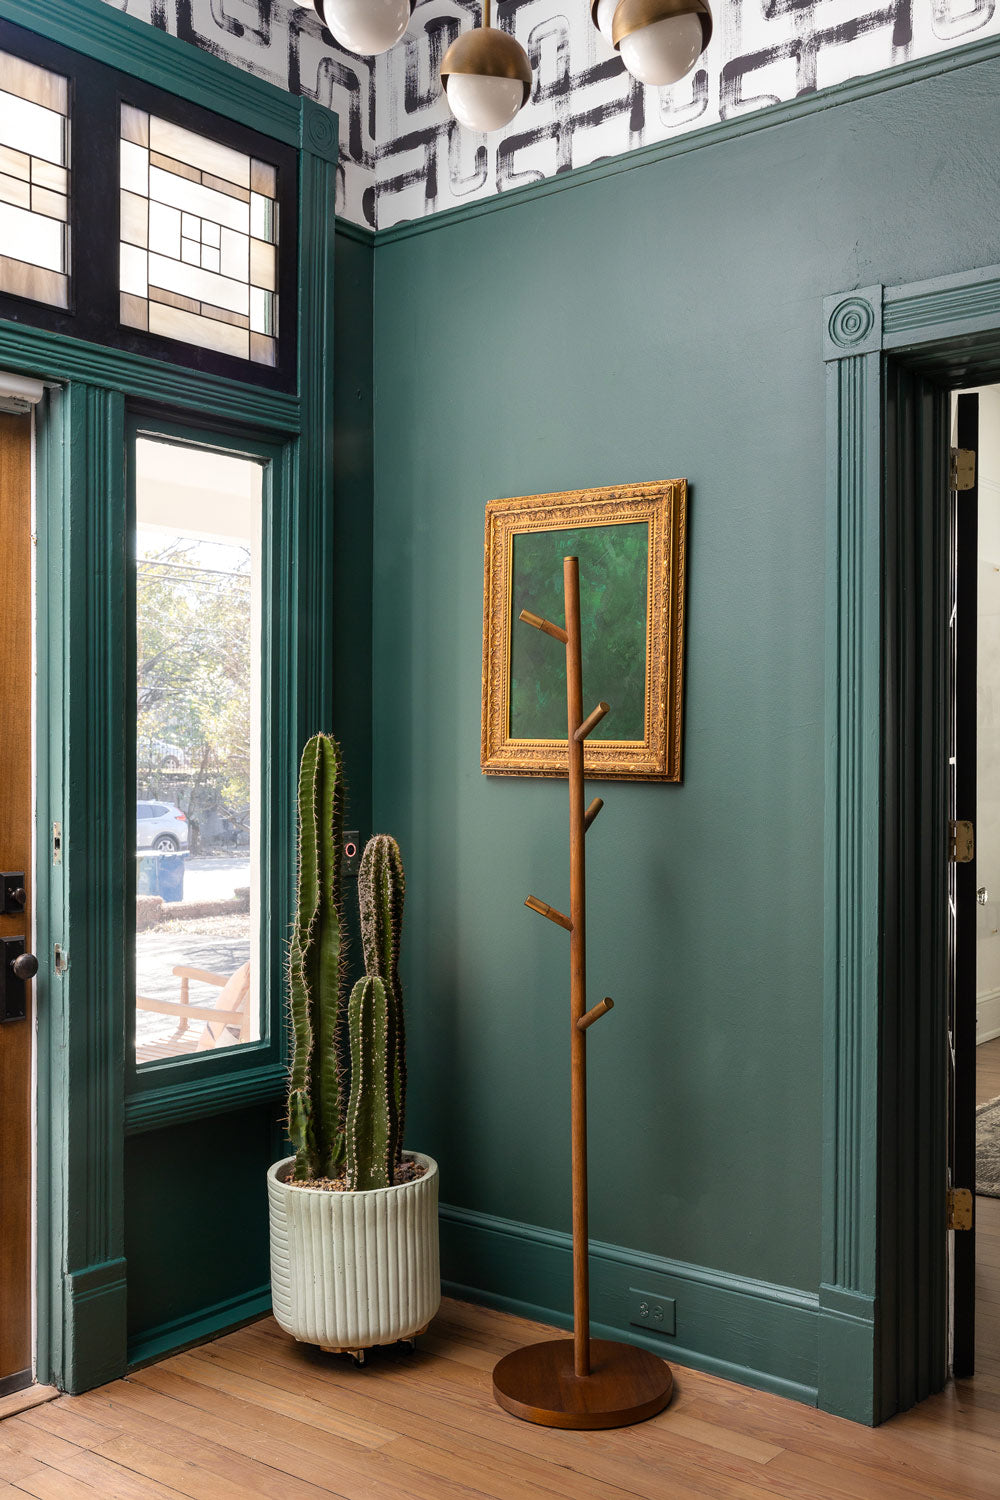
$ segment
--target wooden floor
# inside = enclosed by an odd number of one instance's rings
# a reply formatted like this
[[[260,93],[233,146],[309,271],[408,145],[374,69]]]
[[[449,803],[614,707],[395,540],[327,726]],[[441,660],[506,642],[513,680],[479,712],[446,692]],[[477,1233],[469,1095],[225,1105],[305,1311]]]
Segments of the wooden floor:
[[[976,1202],[976,1370],[1000,1379],[1000,1199],[980,1195]],[[976,1053],[977,1105],[1000,1096],[1000,1037],[978,1047]]]
[[[292,1343],[270,1318],[81,1397],[61,1397],[0,1422],[0,1496],[5,1500],[156,1500],[183,1496],[198,1500],[317,1500],[330,1495],[349,1500],[631,1500],[765,1500],[995,1500],[1000,1491],[1000,1378],[977,1376],[877,1430],[863,1428],[795,1403],[676,1367],[676,1398],[664,1414],[636,1427],[608,1433],[567,1433],[533,1427],[503,1413],[491,1399],[490,1370],[497,1357],[527,1340],[551,1335],[551,1329],[465,1304],[447,1302],[415,1355],[380,1350],[362,1372],[345,1360]]]

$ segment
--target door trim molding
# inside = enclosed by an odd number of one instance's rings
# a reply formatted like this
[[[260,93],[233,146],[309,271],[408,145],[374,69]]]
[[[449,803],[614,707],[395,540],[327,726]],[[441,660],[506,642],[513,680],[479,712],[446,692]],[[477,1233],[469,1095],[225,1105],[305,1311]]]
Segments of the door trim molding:
[[[288,515],[275,540],[275,564],[298,611],[282,625],[287,708],[281,710],[280,735],[296,752],[275,757],[275,845],[288,851],[283,888],[272,894],[280,914],[293,879],[294,773],[285,775],[307,734],[332,719],[333,431],[333,283],[338,117],[309,99],[293,97],[96,0],[0,0],[0,16],[296,147],[298,154],[298,391],[290,395],[7,321],[0,321],[0,365],[50,382],[38,449],[38,581],[46,607],[38,612],[37,855],[38,973],[38,1093],[37,1378],[77,1392],[125,1374],[127,1364],[127,1268],[124,1258],[124,1143],[126,1130],[149,1129],[262,1100],[278,1092],[285,1039],[264,1068],[258,1051],[216,1077],[178,1073],[125,1106],[126,935],[122,918],[127,819],[119,791],[126,762],[122,734],[128,693],[125,642],[125,433],[129,410],[274,441]],[[63,825],[64,845],[59,865],[51,856],[53,821]],[[53,960],[57,943],[65,965],[57,974]]]
[[[824,1078],[823,1220],[819,1336],[819,1405],[865,1423],[880,1422],[944,1383],[946,1366],[943,1097],[919,1094],[940,1039],[946,997],[927,982],[907,1039],[893,1023],[903,961],[919,954],[916,932],[888,946],[884,940],[888,901],[901,910],[903,895],[891,881],[935,880],[944,832],[932,826],[938,793],[919,833],[923,875],[908,872],[893,845],[904,815],[907,790],[887,752],[919,723],[885,650],[890,631],[906,630],[902,566],[889,534],[894,498],[886,392],[902,371],[912,370],[944,402],[951,387],[1000,379],[1000,266],[907,285],[851,289],[825,299],[823,310],[824,356],[827,374],[828,524],[827,541]],[[943,714],[919,720],[930,781],[944,776]],[[932,651],[913,668],[933,687]]]

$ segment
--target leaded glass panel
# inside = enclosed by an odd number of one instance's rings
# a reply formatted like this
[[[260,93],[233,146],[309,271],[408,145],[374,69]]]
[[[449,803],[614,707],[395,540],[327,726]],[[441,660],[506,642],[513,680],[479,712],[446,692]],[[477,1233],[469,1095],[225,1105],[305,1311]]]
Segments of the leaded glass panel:
[[[67,78],[0,51],[0,291],[65,308],[69,306],[69,233],[68,220],[69,170],[69,91]]]
[[[241,152],[126,104],[121,114],[121,321],[126,325],[266,365],[276,364],[278,204],[276,168]]]

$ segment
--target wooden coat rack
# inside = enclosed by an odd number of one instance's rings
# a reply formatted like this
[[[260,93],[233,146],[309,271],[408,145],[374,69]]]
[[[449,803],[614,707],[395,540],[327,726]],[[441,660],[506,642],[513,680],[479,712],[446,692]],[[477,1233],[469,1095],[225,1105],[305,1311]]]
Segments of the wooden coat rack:
[[[571,1009],[570,1016],[574,1337],[531,1344],[504,1357],[493,1369],[494,1397],[504,1409],[523,1419],[551,1427],[589,1429],[623,1426],[651,1417],[668,1405],[672,1392],[672,1374],[664,1361],[636,1346],[590,1338],[587,1149],[586,1051],[588,1029],[614,1006],[609,997],[586,1009],[586,960],[585,835],[604,805],[599,797],[584,809],[584,747],[587,737],[610,709],[604,701],[583,718],[581,629],[578,558],[564,558],[565,629],[524,609],[519,618],[566,646],[570,848],[570,916],[529,895],[524,904],[570,932]]]

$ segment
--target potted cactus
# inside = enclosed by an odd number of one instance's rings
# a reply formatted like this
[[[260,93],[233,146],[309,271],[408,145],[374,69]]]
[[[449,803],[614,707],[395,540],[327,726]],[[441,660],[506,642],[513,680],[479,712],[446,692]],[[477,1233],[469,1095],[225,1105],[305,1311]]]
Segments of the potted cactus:
[[[288,1095],[288,1132],[294,1154],[274,1164],[268,1172],[273,1310],[279,1325],[298,1339],[335,1352],[350,1351],[359,1365],[370,1346],[411,1339],[426,1327],[440,1304],[437,1210],[438,1165],[429,1157],[403,1150],[406,1081],[403,1009],[398,964],[404,893],[403,865],[396,840],[382,834],[368,841],[359,870],[359,903],[366,974],[345,995],[342,887],[343,768],[339,745],[320,733],[308,741],[302,755],[298,793],[299,847],[297,899],[289,953],[288,993],[294,1047]]]

